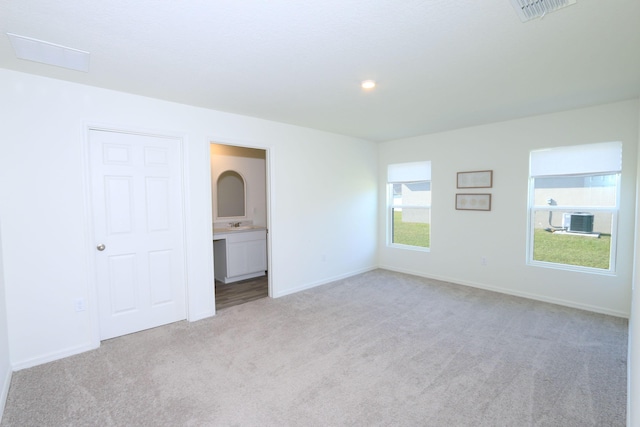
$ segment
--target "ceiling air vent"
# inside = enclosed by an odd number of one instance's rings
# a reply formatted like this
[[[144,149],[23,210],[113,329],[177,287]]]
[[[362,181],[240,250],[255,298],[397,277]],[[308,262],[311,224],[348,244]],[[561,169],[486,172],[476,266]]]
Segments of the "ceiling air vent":
[[[576,0],[511,0],[511,2],[522,22],[526,22],[538,18],[543,18],[546,14],[576,3]]]
[[[16,55],[19,59],[28,60],[61,67],[84,72],[89,72],[89,52],[63,46],[11,33],[7,33]]]

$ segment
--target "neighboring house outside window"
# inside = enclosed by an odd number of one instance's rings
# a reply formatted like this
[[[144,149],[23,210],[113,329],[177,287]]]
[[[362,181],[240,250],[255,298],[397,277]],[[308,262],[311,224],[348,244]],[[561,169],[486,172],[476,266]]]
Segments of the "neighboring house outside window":
[[[431,161],[415,162],[388,165],[388,228],[388,242],[390,246],[422,250],[430,250],[430,230],[431,224],[430,220],[431,206]]]
[[[572,269],[611,272],[615,272],[615,247],[619,205],[622,144],[618,142],[609,142],[532,151],[530,159],[529,232],[528,262],[533,265],[550,266]]]

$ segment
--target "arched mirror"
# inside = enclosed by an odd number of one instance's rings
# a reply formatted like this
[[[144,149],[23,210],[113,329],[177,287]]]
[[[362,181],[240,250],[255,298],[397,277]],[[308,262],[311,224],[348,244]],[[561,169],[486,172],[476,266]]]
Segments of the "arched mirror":
[[[218,177],[217,184],[217,212],[218,218],[243,217],[246,215],[245,208],[245,182],[242,176],[237,171],[229,170],[224,172]]]

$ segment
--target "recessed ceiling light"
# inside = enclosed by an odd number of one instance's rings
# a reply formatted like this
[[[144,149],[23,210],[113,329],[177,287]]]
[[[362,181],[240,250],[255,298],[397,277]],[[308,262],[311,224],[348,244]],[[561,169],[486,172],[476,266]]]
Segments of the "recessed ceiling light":
[[[7,33],[15,53],[18,58],[66,68],[79,71],[89,72],[89,52],[79,50],[31,38],[9,33]]]
[[[361,87],[364,89],[371,89],[375,87],[376,86],[376,82],[373,80],[364,80],[363,82],[362,80]]]

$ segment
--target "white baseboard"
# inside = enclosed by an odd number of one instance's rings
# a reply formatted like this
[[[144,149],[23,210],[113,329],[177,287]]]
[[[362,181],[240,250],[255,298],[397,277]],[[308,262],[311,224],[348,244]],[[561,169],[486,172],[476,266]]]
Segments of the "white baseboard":
[[[431,275],[411,270],[399,269],[394,267],[382,265],[378,268],[383,269],[441,281],[451,283],[457,285],[467,286],[486,290],[501,293],[525,298],[554,304],[617,317],[626,318],[628,319],[630,315],[628,312],[619,311],[591,305],[579,303],[572,301],[549,297],[532,293],[516,291],[510,289],[493,286],[482,283],[467,281],[463,281],[453,278],[441,276]]]
[[[305,284],[301,286],[281,292],[278,292],[273,295],[274,298],[277,298],[313,288],[319,286],[327,284],[350,277],[370,271],[377,269],[378,267],[374,266],[369,267],[353,271],[344,274],[331,277],[318,281]]]
[[[1,387],[0,393],[0,422],[3,416],[6,403],[11,382],[12,376],[12,370],[8,369]]]
[[[12,365],[13,371],[17,371],[40,365],[61,359],[98,348],[100,343],[96,344],[88,344],[69,348],[32,358],[17,362]]]

